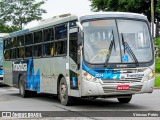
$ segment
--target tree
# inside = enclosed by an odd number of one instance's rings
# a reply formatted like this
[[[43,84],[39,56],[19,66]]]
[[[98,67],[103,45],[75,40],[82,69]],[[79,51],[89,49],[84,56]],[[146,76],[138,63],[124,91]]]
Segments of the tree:
[[[36,0],[1,0],[0,5],[0,13],[1,11],[0,19],[1,23],[7,23],[7,24],[12,26],[16,26],[16,27],[21,29],[30,22],[36,20],[40,20],[43,18],[41,17],[43,13],[47,13],[45,12],[47,11],[39,7],[45,3],[45,1],[43,0],[39,2],[36,2]]]
[[[21,29],[15,26],[11,26],[0,23],[0,33],[8,33],[13,32],[19,30]]]
[[[150,22],[151,20],[151,0],[90,0],[91,2],[91,10],[94,11],[101,11],[99,10],[106,11],[115,11],[130,12],[141,13],[147,16]],[[155,12],[155,22],[159,23],[160,19],[160,0],[154,0]]]

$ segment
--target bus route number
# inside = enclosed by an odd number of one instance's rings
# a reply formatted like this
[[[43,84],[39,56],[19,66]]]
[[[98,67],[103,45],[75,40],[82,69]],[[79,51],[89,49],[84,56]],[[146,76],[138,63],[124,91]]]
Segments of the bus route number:
[[[97,74],[96,75],[97,78],[102,78],[103,76],[104,75],[99,73]]]

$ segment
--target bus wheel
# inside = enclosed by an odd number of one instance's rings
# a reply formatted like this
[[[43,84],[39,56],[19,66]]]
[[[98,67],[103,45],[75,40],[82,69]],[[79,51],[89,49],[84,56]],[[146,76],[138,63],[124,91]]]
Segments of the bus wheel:
[[[73,104],[73,97],[68,96],[68,89],[67,84],[65,78],[62,77],[60,81],[59,88],[59,96],[61,104],[68,106],[69,105]]]
[[[22,79],[22,77],[21,75],[19,82],[19,91],[20,95],[24,98],[29,96],[29,91],[25,90],[25,86]]]
[[[120,103],[129,103],[131,100],[132,99],[132,95],[128,96],[130,97],[124,98],[117,98]]]

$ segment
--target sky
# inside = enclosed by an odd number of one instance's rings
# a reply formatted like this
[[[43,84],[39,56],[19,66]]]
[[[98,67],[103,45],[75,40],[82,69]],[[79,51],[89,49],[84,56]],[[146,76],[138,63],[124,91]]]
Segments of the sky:
[[[79,14],[87,12],[90,12],[91,10],[90,4],[91,4],[89,0],[47,0],[45,4],[41,5],[43,6],[41,7],[47,11],[47,13],[42,15],[43,20],[44,19],[52,17],[56,15],[58,15],[68,13],[72,13]],[[37,25],[38,23],[39,22],[35,21],[30,23],[26,26],[25,27],[25,28],[29,28]],[[38,1],[40,0],[36,0]]]

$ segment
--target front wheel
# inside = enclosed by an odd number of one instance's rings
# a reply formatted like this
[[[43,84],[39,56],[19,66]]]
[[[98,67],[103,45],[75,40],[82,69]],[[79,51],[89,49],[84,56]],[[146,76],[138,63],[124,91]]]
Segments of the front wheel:
[[[128,96],[130,97],[122,98],[117,98],[120,103],[129,103],[131,101],[132,97],[132,95]]]
[[[60,81],[59,88],[59,97],[61,104],[66,105],[64,106],[72,105],[74,101],[73,100],[74,98],[68,95],[68,89],[66,81],[64,77],[62,77]]]

